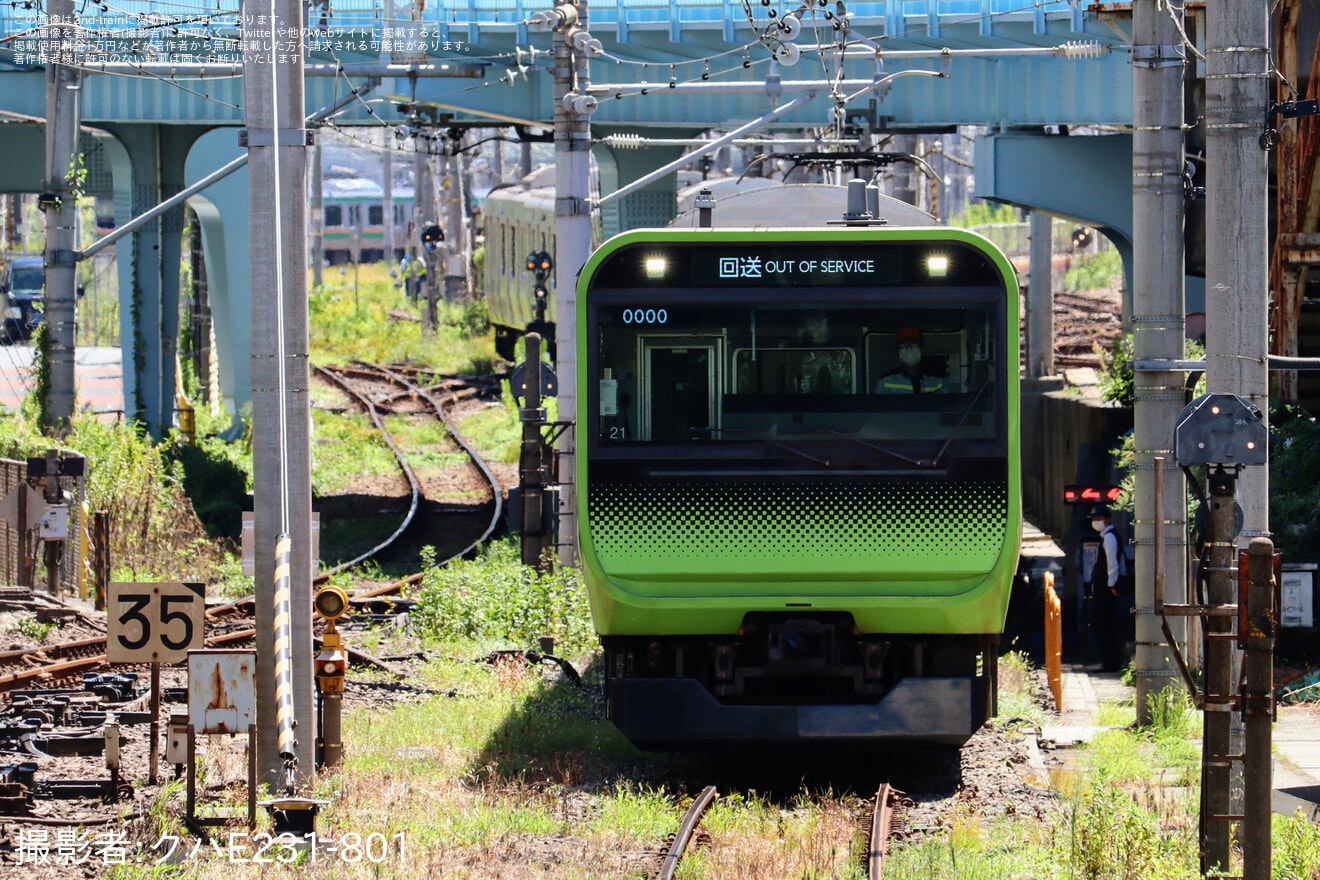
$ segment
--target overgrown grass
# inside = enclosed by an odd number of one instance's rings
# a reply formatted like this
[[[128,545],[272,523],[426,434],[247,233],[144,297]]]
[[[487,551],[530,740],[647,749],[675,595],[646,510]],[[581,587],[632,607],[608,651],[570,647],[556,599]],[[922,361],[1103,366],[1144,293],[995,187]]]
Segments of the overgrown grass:
[[[360,413],[331,414],[320,410],[312,410],[313,430],[312,445],[313,455],[312,488],[314,496],[332,495],[343,491],[357,477],[363,475],[391,475],[400,473],[397,461],[368,416]]]
[[[169,461],[163,450],[129,425],[101,423],[90,417],[76,417],[70,435],[59,444],[42,435],[33,421],[20,413],[0,420],[0,456],[19,459],[40,454],[53,447],[76,450],[87,458],[86,499],[90,509],[109,512],[111,561],[116,579],[136,581],[154,579],[211,581],[223,556],[219,548],[208,538],[183,488],[183,470]]]
[[[1096,254],[1078,258],[1068,270],[1064,280],[1064,288],[1071,292],[1107,289],[1121,284],[1123,269],[1121,257],[1117,249],[1108,248]]]
[[[423,336],[419,310],[389,278],[384,264],[367,264],[359,268],[358,288],[355,296],[353,266],[342,275],[335,271],[327,272],[322,290],[311,295],[309,309],[311,356],[316,363],[329,364],[355,358],[376,362],[428,364],[443,372],[488,374],[492,370],[493,342],[482,304],[439,304],[440,323],[434,336]]]
[[[555,638],[558,653],[575,654],[595,649],[596,640],[587,605],[586,593],[576,569],[562,569],[543,575],[521,564],[516,541],[508,540],[490,545],[478,561],[461,561],[429,571],[415,596],[419,603],[413,612],[414,625],[424,634],[439,641],[470,640],[492,646],[530,647],[541,635]]]
[[[1045,721],[1045,711],[1037,701],[1032,676],[1033,667],[1028,655],[1014,650],[999,657],[999,717],[1007,719],[1022,719],[1038,726]]]

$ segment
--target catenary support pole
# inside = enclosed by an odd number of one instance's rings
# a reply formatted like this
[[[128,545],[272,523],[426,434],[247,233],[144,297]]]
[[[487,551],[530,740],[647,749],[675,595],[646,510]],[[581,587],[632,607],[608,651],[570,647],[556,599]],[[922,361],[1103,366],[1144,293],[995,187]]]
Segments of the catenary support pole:
[[[446,237],[444,251],[444,298],[447,303],[461,302],[468,297],[466,268],[469,236],[463,204],[463,166],[462,155],[463,138],[460,132],[458,137],[452,139],[446,152],[445,169],[442,175],[443,201],[441,212]]]
[[[289,722],[300,725],[293,748],[300,774],[311,773],[315,759],[315,695],[312,660],[310,432],[307,281],[306,178],[303,59],[300,52],[282,50],[278,34],[302,34],[304,5],[298,0],[259,0],[262,9],[247,7],[243,18],[244,92],[249,162],[249,208],[252,298],[253,468],[255,518],[258,742],[260,781],[283,788]],[[281,640],[290,659],[291,691],[278,718],[275,655],[277,639],[277,538],[286,535],[287,633]]]
[[[1028,314],[1027,337],[1027,378],[1037,378],[1054,375],[1053,347],[1054,341],[1053,296],[1052,235],[1053,218],[1050,214],[1034,210],[1030,216],[1030,263],[1027,310]]]
[[[1258,144],[1273,75],[1267,40],[1270,15],[1269,0],[1211,0],[1207,5],[1206,73],[1207,197],[1206,263],[1207,391],[1234,393],[1259,409],[1268,424],[1268,303],[1267,154]],[[1269,537],[1268,467],[1251,467],[1242,472],[1236,495],[1243,511],[1243,524],[1235,542],[1244,548],[1253,537]],[[1241,752],[1242,725],[1235,715],[1224,716],[1230,742],[1222,751]],[[1230,683],[1239,681],[1240,654],[1230,650],[1225,661],[1231,665],[1225,673]],[[1226,842],[1216,839],[1214,858],[1227,858]]]
[[[419,293],[422,307],[422,328],[424,335],[436,334],[438,324],[437,303],[439,295],[439,286],[444,270],[443,250],[437,247],[432,250],[421,244],[421,236],[427,226],[438,223],[439,218],[435,180],[435,158],[432,154],[434,140],[428,136],[417,136],[414,140],[417,152],[415,162],[415,202],[418,206],[418,220],[413,236],[419,246],[418,254],[425,269],[425,279],[421,284]]]
[[[60,436],[68,431],[75,404],[74,374],[76,334],[76,238],[77,194],[81,187],[82,163],[78,151],[81,116],[79,71],[55,62],[79,63],[74,51],[78,41],[74,0],[47,0],[47,16],[54,26],[44,33],[43,43],[54,47],[48,51],[55,56],[46,68],[46,138],[45,191],[41,201],[46,224],[45,271],[45,317],[48,341],[45,354],[49,380],[45,402],[45,427]]]
[[[1268,417],[1267,333],[1267,153],[1259,147],[1263,110],[1267,105],[1270,61],[1266,45],[1270,4],[1264,0],[1211,0],[1207,7],[1206,127],[1207,131],[1207,254],[1206,277],[1207,311],[1207,390],[1237,394]],[[1269,537],[1267,468],[1249,468],[1242,474],[1238,494],[1245,518],[1238,545],[1245,547],[1252,537]]]
[[[560,420],[572,423],[577,419],[576,380],[577,363],[576,340],[576,279],[593,248],[591,214],[589,203],[591,133],[589,115],[570,113],[565,98],[571,91],[584,96],[590,85],[587,55],[570,47],[565,27],[556,29],[553,36],[553,96],[554,104],[556,273],[555,278],[555,333],[556,369],[559,382],[558,412]],[[558,536],[560,563],[572,565],[576,560],[577,532],[575,428],[568,429],[558,439],[559,457],[560,510]],[[576,0],[577,27],[585,31],[589,23],[587,0]]]
[[[1133,74],[1133,242],[1134,254],[1132,328],[1136,358],[1172,362],[1183,358],[1185,330],[1183,158],[1184,50],[1174,19],[1183,13],[1160,6],[1158,0],[1136,0],[1133,5],[1134,25]],[[1185,481],[1180,469],[1163,469],[1163,482],[1154,480],[1154,457],[1172,454],[1175,424],[1184,404],[1183,374],[1170,362],[1168,370],[1136,372],[1134,382],[1135,499],[1134,504],[1136,643],[1135,672],[1137,718],[1141,724],[1150,724],[1149,697],[1178,683],[1178,674],[1154,608],[1157,531],[1163,532],[1164,601],[1178,604],[1186,602]],[[1176,639],[1186,643],[1185,618],[1170,621]],[[1158,530],[1154,519],[1158,505],[1166,518]]]

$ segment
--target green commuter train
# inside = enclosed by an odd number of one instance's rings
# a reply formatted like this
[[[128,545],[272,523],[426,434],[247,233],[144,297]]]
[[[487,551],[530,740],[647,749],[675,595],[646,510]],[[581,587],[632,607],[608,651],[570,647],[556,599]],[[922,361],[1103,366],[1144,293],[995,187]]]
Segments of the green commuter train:
[[[593,617],[604,647],[608,717],[643,748],[717,747],[738,744],[962,745],[994,711],[998,646],[1018,558],[1021,528],[1017,280],[1009,261],[987,239],[960,229],[841,225],[830,228],[637,230],[616,236],[597,249],[581,272],[578,290],[578,481],[581,551]]]

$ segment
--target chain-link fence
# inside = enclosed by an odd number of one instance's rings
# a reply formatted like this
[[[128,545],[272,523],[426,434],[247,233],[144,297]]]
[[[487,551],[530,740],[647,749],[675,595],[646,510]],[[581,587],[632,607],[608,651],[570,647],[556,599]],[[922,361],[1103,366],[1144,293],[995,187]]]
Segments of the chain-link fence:
[[[22,584],[20,578],[23,543],[17,523],[6,520],[0,523],[0,584],[30,586],[36,584],[44,586],[48,583],[46,544],[53,546],[60,594],[78,596],[80,572],[85,568],[83,561],[87,549],[82,512],[85,498],[85,481],[83,477],[62,476],[57,479],[68,503],[68,539],[48,542],[38,538],[37,512],[33,511],[28,518],[28,547],[32,564],[32,584]],[[27,462],[0,458],[0,498],[8,498],[24,480],[27,470]]]

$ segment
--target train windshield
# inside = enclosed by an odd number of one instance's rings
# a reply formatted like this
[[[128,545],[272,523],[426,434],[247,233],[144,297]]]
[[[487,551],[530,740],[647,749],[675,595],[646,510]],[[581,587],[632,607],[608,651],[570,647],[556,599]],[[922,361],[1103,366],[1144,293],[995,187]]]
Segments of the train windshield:
[[[927,465],[955,443],[988,452],[1002,440],[1006,371],[1017,366],[1003,363],[1003,292],[983,291],[906,292],[903,296],[840,297],[832,302],[819,291],[781,292],[774,296],[722,297],[687,295],[631,303],[626,296],[611,295],[595,303],[593,329],[598,345],[588,365],[596,379],[591,402],[596,451],[605,459],[664,449],[680,458],[737,456],[794,461],[798,465],[865,467]]]

